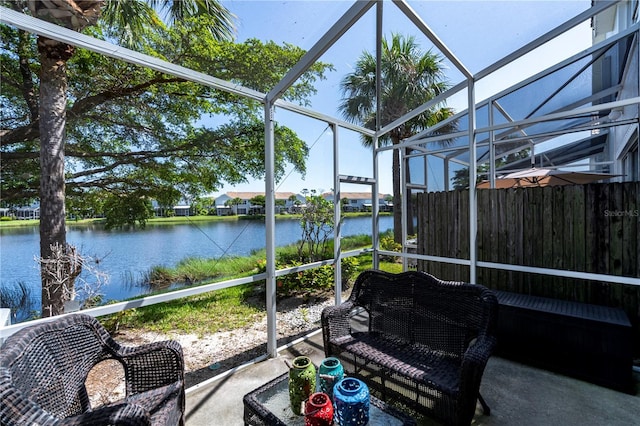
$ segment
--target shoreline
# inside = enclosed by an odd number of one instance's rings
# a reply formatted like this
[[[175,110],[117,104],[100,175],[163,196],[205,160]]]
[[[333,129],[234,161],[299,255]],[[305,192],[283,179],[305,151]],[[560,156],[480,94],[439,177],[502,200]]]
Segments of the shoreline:
[[[147,220],[146,225],[166,225],[187,224],[191,222],[237,221],[245,220],[254,221],[264,220],[265,215],[240,215],[226,216],[199,215],[195,216],[154,217]],[[13,219],[11,220],[0,220],[0,230],[14,228],[39,226],[40,221],[37,219]],[[65,222],[67,226],[73,225],[76,226],[103,225],[105,218],[91,218],[89,219],[78,219],[80,220],[69,219]],[[275,220],[298,220],[302,216],[298,214],[279,214],[275,216]],[[366,217],[372,216],[371,212],[342,213],[342,218]],[[380,212],[379,216],[392,216],[391,212]]]

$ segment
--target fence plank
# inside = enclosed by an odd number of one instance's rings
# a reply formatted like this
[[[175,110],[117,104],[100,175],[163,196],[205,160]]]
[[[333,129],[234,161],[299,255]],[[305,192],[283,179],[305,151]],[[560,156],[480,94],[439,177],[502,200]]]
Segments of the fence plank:
[[[522,204],[523,211],[524,229],[523,237],[524,243],[523,248],[524,258],[522,264],[526,266],[535,266],[534,262],[533,253],[535,249],[535,240],[540,237],[540,235],[536,236],[537,222],[537,213],[538,207],[535,196],[538,191],[528,191],[522,190],[521,194],[523,195],[524,200]],[[525,294],[531,294],[532,280],[531,274],[525,274],[523,284],[526,288]]]
[[[572,215],[573,225],[573,245],[574,267],[576,271],[585,271],[586,258],[585,257],[586,248],[585,233],[585,187],[582,185],[575,185],[573,193],[574,194],[573,201]],[[585,284],[582,280],[574,280],[574,293],[573,291],[574,300],[586,300],[587,291]]]
[[[610,214],[608,219],[610,232],[609,247],[609,265],[608,272],[614,275],[622,275],[623,216],[618,215],[624,212],[622,185],[615,183],[609,186],[610,190],[609,199],[609,208]],[[612,304],[619,306],[622,300],[622,286],[609,286],[609,295]]]
[[[638,214],[640,187],[639,182],[558,187],[532,188],[512,190],[478,190],[478,230],[476,243],[478,260],[636,277],[640,277],[640,218]],[[477,281],[489,287],[603,305],[620,306],[629,314],[636,333],[636,353],[640,353],[640,286],[624,285],[574,279],[563,279],[537,274],[515,273],[479,268]],[[469,259],[469,219],[468,190],[448,192],[428,193],[417,197],[420,222],[418,228],[418,252],[422,254]],[[420,261],[418,267],[435,275],[451,279],[468,281],[469,267],[456,265],[446,266],[439,262]]]
[[[560,186],[551,187],[552,206],[551,229],[552,236],[551,247],[547,246],[546,249],[551,251],[552,255],[551,264],[554,269],[563,269],[564,241],[563,242],[564,232],[563,228],[564,224],[564,188]],[[564,278],[554,276],[551,282],[552,288],[546,290],[550,293],[556,292],[558,298],[565,299],[564,290]]]
[[[516,203],[515,200],[517,196],[514,189],[509,189],[503,193],[505,193],[505,201],[502,207],[504,214],[504,222],[501,229],[505,239],[505,249],[504,258],[506,263],[512,264],[516,264],[517,236],[518,228],[517,223],[521,221],[518,216],[520,213],[516,207]],[[506,271],[504,275],[505,283],[505,290],[510,291],[514,291],[515,285],[514,281],[515,277],[513,271]]]
[[[585,185],[585,260],[586,258],[585,269],[586,272],[597,272],[597,266],[594,260],[598,255],[599,251],[596,239],[596,232],[598,228],[597,215],[597,185]],[[593,303],[597,300],[597,284],[590,280],[585,283],[587,294],[586,302]]]
[[[469,223],[470,219],[469,212],[470,204],[468,191],[458,191],[459,198],[460,232],[458,236],[460,243],[460,257],[464,259],[470,259],[470,253],[469,234],[470,230]],[[467,266],[460,265],[458,270],[462,271],[461,276],[461,280],[468,282],[470,279],[470,268]]]
[[[542,190],[542,209],[543,213],[542,218],[542,244],[541,253],[542,251],[541,262],[542,265],[553,265],[553,250],[552,246],[553,242],[553,187],[544,187]],[[543,284],[536,285],[533,290],[535,295],[544,296],[551,293],[553,287],[552,283],[550,286],[550,281],[553,281],[553,277],[546,277]]]
[[[506,257],[507,252],[506,221],[506,191],[497,191],[496,208],[494,215],[497,219],[495,223],[495,233],[497,237],[494,241],[494,246],[492,250],[494,262],[502,262]],[[503,270],[498,270],[497,273],[496,279],[499,284],[499,290],[507,290],[507,273]]]
[[[569,270],[575,270],[575,252],[574,229],[573,214],[575,195],[577,185],[572,185],[564,188],[563,193],[562,220],[563,218],[563,235],[562,268]],[[576,282],[572,279],[566,278],[563,281],[563,294],[565,299],[574,300]]]
[[[452,226],[448,230],[447,234],[448,246],[448,256],[453,257],[458,257],[458,235],[460,231],[459,199],[459,193],[454,191],[449,191],[449,204],[448,202],[449,209],[449,213]],[[449,275],[452,280],[459,281],[460,279],[460,271],[457,265],[449,265]]]
[[[610,220],[605,216],[604,212],[609,209],[610,185],[593,185],[598,188],[597,209],[595,213],[598,222],[597,229],[597,240],[598,254],[595,259],[596,261],[596,271],[599,273],[607,273],[610,265],[609,261],[610,239]],[[598,293],[597,300],[603,301],[606,305],[610,305],[610,293],[608,283],[604,282],[598,282]]]

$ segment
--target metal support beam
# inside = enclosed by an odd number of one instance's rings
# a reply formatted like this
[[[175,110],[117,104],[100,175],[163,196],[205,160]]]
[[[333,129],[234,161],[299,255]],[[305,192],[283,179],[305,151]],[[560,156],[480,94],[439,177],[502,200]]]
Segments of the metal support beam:
[[[372,190],[372,234],[373,262],[372,266],[375,270],[379,268],[379,252],[380,248],[379,243],[379,203],[378,199],[379,189],[379,153],[377,149],[378,147],[378,138],[374,136],[373,141],[373,181],[371,186]]]
[[[477,207],[477,190],[475,185],[477,174],[477,160],[476,143],[475,139],[476,135],[476,120],[475,97],[475,83],[472,77],[468,81],[468,105],[469,127],[469,221],[469,237],[470,283],[476,283],[477,279],[477,218],[478,214]]]
[[[406,253],[408,225],[408,221],[413,219],[411,217],[411,212],[408,211],[409,202],[408,200],[411,195],[411,190],[409,187],[409,183],[407,180],[408,160],[405,155],[406,151],[404,148],[399,148],[400,164],[400,186],[402,190],[401,203],[401,209],[402,215],[401,226],[402,230],[401,234],[401,243],[402,253]],[[406,258],[403,258],[403,270],[407,271],[407,263]],[[394,210],[396,207],[394,204]]]
[[[440,39],[415,12],[404,0],[393,0],[394,4],[404,13],[421,32],[426,35],[436,48],[438,48],[452,63],[466,78],[470,79],[474,78],[472,74],[453,53]]]
[[[341,218],[341,194],[339,168],[339,143],[338,126],[335,124],[329,124],[333,134],[333,155],[334,197],[334,221],[335,225],[334,234],[334,266],[335,304],[338,305],[342,303],[342,287],[341,264],[342,249],[341,248],[342,227]]]
[[[372,225],[373,269],[379,269],[379,205],[377,200],[379,191],[379,150],[379,137],[378,133],[382,127],[381,112],[382,74],[381,76],[382,62],[383,20],[383,1],[378,1],[376,8],[376,104],[376,124],[375,126],[376,134],[373,140],[373,184],[371,188],[372,198]]]
[[[267,102],[271,102],[281,97],[284,92],[325,53],[328,49],[376,3],[376,1],[370,0],[368,1],[356,1],[352,7],[346,12],[300,60],[273,88],[266,96]]]
[[[450,181],[449,177],[450,171],[450,159],[445,157],[444,162],[444,190],[448,192],[449,190],[450,192]]]
[[[271,357],[277,357],[277,322],[275,258],[275,159],[274,114],[274,107],[267,102],[264,107],[265,137],[265,206],[266,210],[265,225],[266,233],[265,237],[266,259],[266,298],[267,326],[267,354]]]
[[[490,129],[489,134],[489,180],[491,188],[495,188],[496,171],[495,144],[495,131]],[[490,99],[488,104],[489,118],[489,126],[492,127],[495,121],[494,112],[494,101],[497,105],[497,101]],[[505,110],[502,114],[506,114]],[[477,157],[476,160],[477,163]]]

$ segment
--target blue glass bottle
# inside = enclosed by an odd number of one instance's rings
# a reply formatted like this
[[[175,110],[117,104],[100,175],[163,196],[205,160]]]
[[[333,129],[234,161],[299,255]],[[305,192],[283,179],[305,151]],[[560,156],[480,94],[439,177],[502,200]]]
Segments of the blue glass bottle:
[[[338,423],[342,426],[362,426],[367,424],[369,420],[370,397],[368,388],[366,384],[357,378],[347,377],[335,384],[333,392],[334,406],[334,415]]]
[[[319,378],[319,391],[327,394],[331,399],[333,396],[333,389],[336,383],[343,379],[344,375],[344,369],[339,359],[334,357],[328,357],[323,360],[320,365],[318,370]]]

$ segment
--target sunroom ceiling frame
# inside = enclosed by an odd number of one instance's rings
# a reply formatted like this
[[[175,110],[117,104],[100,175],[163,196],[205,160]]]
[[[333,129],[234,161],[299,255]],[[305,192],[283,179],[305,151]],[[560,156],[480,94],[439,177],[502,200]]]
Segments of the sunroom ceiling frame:
[[[476,105],[476,109],[482,108],[490,104],[495,99],[503,97],[547,76],[564,67],[583,58],[588,57],[601,50],[606,50],[622,39],[638,31],[640,27],[640,23],[636,23],[618,34],[568,58],[518,83],[503,90],[480,102]],[[421,132],[406,139],[407,142],[422,143],[423,137],[455,120],[466,115],[469,110],[461,110],[453,116]],[[486,77],[485,71],[492,68],[494,73],[498,69],[493,66],[489,66],[477,75],[485,74],[483,78]],[[477,129],[478,133],[485,132],[491,130],[491,126]],[[393,122],[398,125],[403,123],[405,116],[400,119]],[[601,109],[605,110],[610,108],[607,103],[603,103]],[[421,107],[421,113],[428,108]],[[570,108],[575,105],[571,104],[565,108]],[[455,88],[459,88],[465,84],[460,84]],[[533,50],[539,45],[532,45]],[[547,41],[545,37],[541,37],[540,39]],[[480,77],[476,77],[476,81],[480,81]],[[562,108],[560,110],[554,112],[563,112]],[[430,107],[434,102],[429,102]],[[522,53],[525,54],[529,53],[529,51]],[[414,114],[411,118],[418,114]]]

